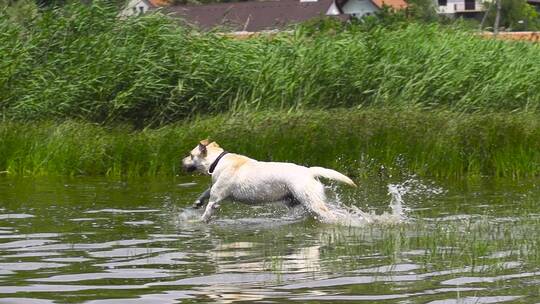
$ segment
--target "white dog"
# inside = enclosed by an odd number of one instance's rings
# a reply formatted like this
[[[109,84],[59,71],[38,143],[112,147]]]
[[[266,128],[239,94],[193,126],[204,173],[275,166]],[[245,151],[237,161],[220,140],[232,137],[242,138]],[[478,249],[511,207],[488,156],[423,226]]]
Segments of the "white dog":
[[[331,222],[335,221],[335,215],[326,207],[324,188],[317,176],[335,180],[355,186],[354,182],[346,176],[336,171],[320,167],[306,167],[290,163],[270,162],[261,162],[238,154],[228,153],[215,142],[204,140],[190,152],[190,156],[183,159],[183,166],[189,172],[197,170],[212,176],[212,185],[196,201],[194,207],[200,207],[209,199],[207,206],[201,219],[206,222],[210,219],[213,209],[218,208],[220,203],[224,200],[232,200],[251,204],[281,201],[291,206],[302,204],[320,220],[324,222]]]

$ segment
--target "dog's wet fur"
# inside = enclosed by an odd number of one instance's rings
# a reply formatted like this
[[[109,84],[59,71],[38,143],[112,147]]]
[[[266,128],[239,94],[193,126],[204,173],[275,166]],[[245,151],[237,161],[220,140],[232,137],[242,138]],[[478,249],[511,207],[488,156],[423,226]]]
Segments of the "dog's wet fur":
[[[273,202],[282,202],[291,207],[301,204],[322,222],[335,222],[335,216],[326,205],[326,198],[323,185],[318,178],[322,177],[342,182],[352,186],[356,186],[350,178],[336,171],[320,167],[306,167],[290,163],[274,162],[261,162],[239,154],[229,153],[222,155],[224,151],[217,143],[206,140],[202,140],[182,162],[184,169],[190,172],[198,171],[212,176],[212,186],[201,194],[195,203],[194,207],[201,207],[208,201],[201,220],[208,222],[214,209],[218,208],[220,203],[226,200],[230,200],[242,202],[249,204],[257,204]],[[216,160],[214,171],[210,173],[209,169]],[[217,160],[221,154],[222,158]]]

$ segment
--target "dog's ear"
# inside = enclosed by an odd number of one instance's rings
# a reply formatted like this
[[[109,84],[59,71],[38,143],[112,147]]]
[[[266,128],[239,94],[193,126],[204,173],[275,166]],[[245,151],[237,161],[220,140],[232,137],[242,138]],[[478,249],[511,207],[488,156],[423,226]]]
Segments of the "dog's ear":
[[[207,151],[207,147],[209,144],[209,140],[207,139],[203,140],[201,140],[198,146],[199,150],[201,154],[202,155],[206,155]]]
[[[199,144],[198,147],[201,155],[204,155],[202,156],[206,155],[207,151],[207,149],[206,145]]]

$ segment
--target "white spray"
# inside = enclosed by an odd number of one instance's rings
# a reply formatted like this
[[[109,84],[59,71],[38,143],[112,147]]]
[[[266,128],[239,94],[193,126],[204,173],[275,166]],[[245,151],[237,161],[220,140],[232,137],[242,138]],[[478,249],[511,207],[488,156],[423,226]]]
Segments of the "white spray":
[[[406,209],[404,206],[403,195],[408,192],[408,187],[397,184],[388,184],[388,194],[390,195],[389,212],[384,212],[381,214],[377,214],[373,212],[367,213],[354,206],[349,207],[342,203],[340,196],[336,195],[335,200],[329,203],[329,208],[334,215],[336,219],[332,224],[335,224],[347,226],[361,227],[370,224],[397,224],[403,222],[407,219],[405,213]]]

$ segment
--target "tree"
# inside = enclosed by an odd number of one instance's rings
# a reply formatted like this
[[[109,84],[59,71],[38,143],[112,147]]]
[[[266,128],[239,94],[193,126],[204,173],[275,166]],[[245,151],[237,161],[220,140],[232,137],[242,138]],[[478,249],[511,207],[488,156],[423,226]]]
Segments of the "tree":
[[[424,21],[429,22],[433,22],[438,21],[438,15],[436,9],[434,0],[406,0],[408,5],[407,12],[410,17]]]
[[[501,0],[500,22],[499,23],[502,28],[513,31],[534,30],[540,29],[540,22],[538,14],[532,5],[527,4],[526,0]],[[495,23],[497,7],[495,4],[486,3],[485,6],[490,8],[489,9],[486,16],[484,25],[490,26]]]

